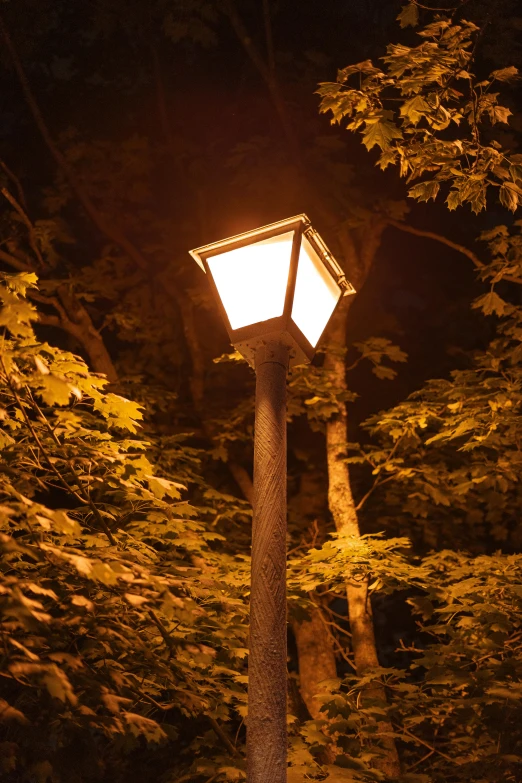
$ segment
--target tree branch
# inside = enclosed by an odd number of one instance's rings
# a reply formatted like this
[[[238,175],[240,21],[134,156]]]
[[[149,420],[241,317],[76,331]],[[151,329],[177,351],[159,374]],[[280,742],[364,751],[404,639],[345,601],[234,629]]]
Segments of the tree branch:
[[[357,512],[361,510],[365,503],[377,488],[381,486],[395,478],[395,476],[390,476],[380,481],[376,480],[370,489],[361,499],[355,508]]]
[[[9,179],[13,182],[18,194],[18,201],[24,208],[27,212],[27,207],[23,190],[22,186],[19,179],[10,168],[3,160],[0,160],[0,166],[4,171]]]
[[[174,642],[171,638],[167,630],[160,619],[152,609],[148,609],[148,614],[158,629],[164,641],[169,648],[170,652],[174,650],[176,646]]]
[[[28,292],[32,299],[41,303],[54,307],[57,311],[59,315],[58,320],[61,327],[65,330],[76,336],[75,332],[70,329],[74,326],[63,307],[56,297],[42,295],[39,291],[32,291]],[[43,323],[40,312],[39,314],[39,321]],[[43,314],[45,318],[45,314]]]
[[[29,239],[29,243],[38,261],[39,265],[44,269],[47,265],[38,246],[33,225],[25,212],[18,202],[6,188],[1,188],[0,191],[19,216],[26,227],[28,231]]]
[[[100,333],[94,325],[88,311],[75,294],[68,283],[64,282],[57,290],[59,302],[52,302],[59,312],[63,313],[64,323],[64,328],[72,334],[84,348],[88,355],[92,366],[95,371],[106,375],[109,382],[113,383],[118,380],[117,371]]]
[[[275,77],[275,57],[273,41],[273,36],[270,9],[270,0],[262,0],[263,6],[263,13],[265,32],[268,68],[273,80]]]
[[[422,237],[428,238],[443,244],[468,257],[477,269],[484,269],[486,266],[478,257],[475,253],[468,248],[453,241],[442,235],[435,232],[419,229],[402,222],[390,219],[387,224],[407,233]]]
[[[241,754],[224,731],[219,725],[215,719],[210,716],[206,713],[204,713],[206,718],[208,719],[212,727],[216,733],[221,739],[224,743],[231,754],[237,757],[241,758]]]
[[[302,170],[302,162],[300,154],[300,144],[288,115],[285,103],[273,70],[265,62],[252,40],[232,0],[222,0],[221,7],[224,13],[228,18],[232,27],[245,51],[266,85],[271,97],[285,136],[290,154],[298,170]]]
[[[68,466],[78,486],[78,491],[73,490],[63,478],[60,473],[56,471],[60,477],[61,481],[69,487],[69,491],[73,493],[75,497],[80,499],[89,506],[94,517],[98,522],[101,528],[106,535],[111,545],[116,546],[117,542],[112,532],[106,522],[101,515],[99,509],[93,501],[88,490],[84,490],[81,483],[80,478],[75,468],[72,460],[65,455],[62,457]],[[41,420],[42,420],[55,444],[59,449],[63,449],[63,445],[60,441],[51,425],[32,395],[31,390],[26,387],[28,395]],[[47,458],[48,464],[54,468],[54,464],[47,455],[44,449],[43,445],[39,444]],[[27,414],[23,410],[26,422],[30,423]],[[30,428],[35,437],[37,437],[34,429]]]
[[[20,271],[25,272],[29,272],[34,271],[34,268],[30,266],[22,260],[11,254],[4,251],[0,249],[0,261],[3,261],[10,266]]]
[[[402,231],[426,238],[432,239],[441,243],[468,257],[472,262],[477,270],[483,270],[487,269],[487,265],[482,262],[475,253],[468,248],[455,242],[435,232],[427,231],[415,228],[407,224],[392,220],[388,220],[386,224],[397,228]],[[522,278],[510,275],[504,275],[502,279],[522,286]]]
[[[403,726],[398,727],[398,732],[402,731],[404,734],[433,752],[436,753],[446,760],[453,764],[455,763],[454,759],[453,759],[429,743],[419,737],[415,735]]]
[[[117,373],[109,353],[99,332],[95,327],[87,310],[77,298],[73,292],[65,290],[66,282],[58,288],[59,299],[55,297],[46,297],[36,290],[29,290],[27,295],[32,300],[54,307],[60,316],[38,312],[38,320],[41,324],[60,328],[72,335],[85,350],[89,358],[94,371],[105,374],[109,382],[116,382],[118,378]],[[0,249],[0,260],[19,271],[26,272],[35,271],[33,267],[15,256]],[[74,312],[74,319],[70,314]]]
[[[64,331],[68,331],[64,326],[64,325],[59,317],[54,315],[48,314],[44,314],[38,311],[38,323],[47,326],[55,327],[64,329]]]
[[[19,81],[25,100],[43,139],[49,151],[62,172],[85,211],[102,234],[117,245],[137,266],[150,273],[149,264],[137,247],[116,227],[107,221],[94,204],[84,187],[81,181],[55,143],[48,128],[33,92],[15,46],[10,36],[7,27],[0,15],[0,35],[4,43]]]

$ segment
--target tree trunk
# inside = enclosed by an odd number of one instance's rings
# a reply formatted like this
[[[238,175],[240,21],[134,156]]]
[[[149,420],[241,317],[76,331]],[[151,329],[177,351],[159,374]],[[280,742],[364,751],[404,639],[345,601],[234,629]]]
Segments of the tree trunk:
[[[60,286],[57,292],[60,301],[66,314],[66,318],[62,317],[62,325],[64,329],[74,336],[85,349],[89,357],[92,368],[95,372],[106,375],[109,382],[117,382],[117,373],[112,360],[99,331],[95,328],[89,313],[67,284]]]
[[[310,613],[310,619],[299,622],[293,621],[292,626],[297,646],[300,689],[303,700],[312,718],[317,719],[326,717],[320,711],[322,704],[316,697],[327,689],[323,682],[337,677],[336,663],[332,643],[322,618],[320,609],[314,608]]]
[[[348,465],[343,460],[346,454],[347,434],[347,410],[345,404],[340,404],[338,413],[326,423],[327,460],[329,481],[328,496],[329,506],[337,532],[357,537],[361,534],[351,487]],[[352,636],[352,647],[357,674],[362,676],[369,670],[379,666],[370,599],[368,595],[368,582],[359,583],[347,582],[346,589],[348,602],[350,629]],[[351,299],[345,299],[339,307],[331,324],[330,337],[335,350],[327,353],[325,367],[332,375],[333,383],[339,388],[347,388],[345,364],[343,350],[346,346],[346,319]],[[384,737],[381,744],[387,753],[378,761],[378,767],[389,776],[399,776],[401,769],[393,737]],[[366,689],[366,699],[386,701],[386,694],[383,686],[378,680]],[[388,734],[393,730],[388,720],[378,721],[379,730],[384,734]]]
[[[298,619],[294,617],[290,621],[296,644],[297,650],[300,695],[308,713],[304,720],[311,717],[316,720],[324,720],[328,717],[321,711],[322,701],[317,697],[328,691],[324,681],[336,679],[337,671],[334,640],[325,622],[319,607],[312,606],[309,619]],[[298,520],[303,542],[306,546],[320,546],[326,537],[326,519],[328,510],[323,475],[308,463],[300,473],[299,492],[292,498],[289,508],[290,517]],[[340,751],[332,741],[321,755],[323,763],[333,763]],[[326,728],[324,734],[331,739]]]

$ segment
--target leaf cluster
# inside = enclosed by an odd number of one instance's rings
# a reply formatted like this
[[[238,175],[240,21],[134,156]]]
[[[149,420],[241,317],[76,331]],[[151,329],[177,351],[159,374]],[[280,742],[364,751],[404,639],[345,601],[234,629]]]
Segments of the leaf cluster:
[[[481,31],[474,23],[463,20],[456,24],[450,17],[440,16],[417,32],[422,42],[416,46],[389,44],[381,69],[369,60],[349,66],[339,71],[335,82],[321,84],[318,91],[321,98],[321,111],[331,113],[333,123],[344,123],[347,130],[360,133],[367,149],[379,148],[378,164],[382,170],[394,164],[408,183],[423,178],[409,188],[408,195],[418,201],[435,200],[443,184],[451,186],[446,191],[446,204],[451,211],[464,204],[469,204],[473,212],[478,213],[485,209],[488,189],[498,190],[500,203],[514,212],[522,200],[522,174],[520,155],[506,151],[495,137],[496,124],[506,125],[512,112],[501,101],[500,88],[519,77],[514,65],[493,71],[485,78],[476,76],[475,50]],[[410,4],[401,13],[401,24],[412,23],[417,5]]]

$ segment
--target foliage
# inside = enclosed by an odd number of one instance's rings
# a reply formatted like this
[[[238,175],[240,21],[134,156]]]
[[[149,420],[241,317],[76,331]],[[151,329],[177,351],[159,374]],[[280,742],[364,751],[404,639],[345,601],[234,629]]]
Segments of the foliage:
[[[198,509],[182,498],[187,488],[159,472],[144,454],[149,445],[139,437],[140,407],[104,389],[106,380],[90,372],[81,358],[38,341],[31,325],[37,314],[23,294],[35,284],[34,275],[3,275],[1,287],[3,333],[0,360],[3,453],[0,515],[2,554],[1,589],[4,650],[2,673],[4,678],[2,722],[9,729],[1,758],[5,780],[142,779],[145,768],[140,766],[147,743],[159,747],[154,753],[160,760],[169,741],[178,747],[177,757],[162,767],[174,775],[190,768],[195,780],[212,768],[220,781],[241,776],[223,725],[244,711],[243,663],[245,652],[244,564],[227,554],[217,529],[207,524],[211,509]]]
[[[371,472],[359,507],[378,529],[412,537],[417,553],[432,547],[441,550],[421,559],[408,556],[402,539],[364,538],[360,540],[333,538],[295,562],[297,585],[337,595],[344,578],[380,591],[398,591],[418,618],[414,644],[402,644],[403,665],[334,681],[322,696],[324,720],[308,723],[301,732],[306,746],[318,762],[330,742],[338,749],[335,768],[349,767],[348,779],[371,780],[380,742],[385,753],[384,716],[390,721],[405,767],[404,781],[518,780],[521,762],[516,693],[521,684],[519,639],[520,555],[499,553],[475,556],[443,549],[449,544],[482,553],[501,543],[507,551],[518,552],[520,375],[520,226],[518,222],[511,233],[504,225],[483,234],[493,258],[488,265],[476,260],[480,277],[490,288],[472,306],[496,320],[492,342],[447,379],[433,380],[394,408],[372,417],[366,426],[373,439],[346,458],[348,463],[367,466]],[[501,204],[515,212],[519,203],[518,156],[504,151],[495,137],[495,123],[506,122],[511,111],[499,104],[492,86],[516,78],[516,68],[498,69],[482,80],[475,78],[476,52],[481,32],[474,23],[440,16],[420,31],[420,46],[388,45],[384,71],[366,61],[339,71],[337,83],[320,85],[322,111],[332,111],[333,123],[348,119],[347,129],[361,132],[366,148],[380,147],[380,168],[396,163],[409,182],[431,172],[431,177],[410,188],[409,195],[419,201],[435,199],[443,182],[451,185],[446,201],[450,209],[469,201],[474,212],[485,210],[487,187],[498,187]],[[400,15],[401,26],[417,26],[419,6],[411,2]],[[378,679],[386,686],[387,703],[373,686]],[[459,79],[468,85],[460,91]]]
[[[225,348],[186,249],[212,237],[242,229],[242,220],[268,222],[277,214],[318,207],[302,183],[305,167],[334,237],[348,231],[354,250],[345,259],[358,275],[367,240],[405,218],[405,203],[383,198],[359,160],[352,163],[341,140],[305,111],[312,84],[328,62],[319,52],[279,53],[268,80],[273,96],[277,72],[290,99],[281,109],[300,137],[289,144],[267,119],[265,97],[243,88],[249,77],[232,56],[230,69],[241,74],[234,100],[225,101],[198,78],[202,47],[231,44],[222,26],[233,3],[181,2],[99,4],[79,19],[59,0],[49,9],[45,1],[30,45],[20,36],[30,82],[46,76],[45,110],[57,125],[58,148],[102,218],[94,227],[77,208],[78,192],[61,165],[50,184],[46,165],[25,145],[35,179],[26,198],[19,182],[3,168],[2,262],[27,273],[3,277],[0,287],[2,444],[0,527],[3,555],[0,583],[3,616],[2,771],[6,781],[137,781],[153,775],[163,783],[244,780],[246,617],[250,512],[228,473],[235,460],[249,467],[253,413],[252,374],[210,360]],[[290,528],[289,604],[293,617],[320,607],[337,651],[339,675],[324,696],[324,721],[290,717],[290,780],[382,781],[376,765],[383,750],[382,718],[389,715],[404,763],[404,783],[515,780],[520,777],[520,571],[519,492],[520,322],[520,232],[501,227],[485,235],[494,257],[480,273],[489,288],[476,303],[497,329],[491,344],[448,379],[434,380],[399,406],[369,421],[367,443],[356,452],[346,443],[348,463],[360,466],[361,522],[379,534],[356,539],[330,534],[326,514],[308,529],[308,509],[297,512]],[[337,83],[321,86],[322,108],[361,134],[368,149],[379,148],[381,168],[396,164],[413,185],[409,195],[426,202],[449,184],[448,205],[484,209],[488,188],[498,188],[501,203],[514,211],[520,196],[520,159],[505,140],[514,67],[497,68],[488,76],[478,56],[483,31],[454,15],[421,28],[419,46],[391,45],[381,70],[367,60],[341,71]],[[347,353],[326,343],[313,366],[296,369],[289,380],[292,427],[321,429],[343,404],[356,398],[323,364],[326,353],[338,351],[348,372],[367,362],[376,376],[389,381],[406,355],[386,337],[372,337],[373,320]],[[355,679],[345,606],[335,615],[347,581],[368,585],[370,598],[384,596],[419,621],[402,645],[398,664]],[[118,380],[109,385],[72,351],[88,353],[94,339],[108,347]],[[60,122],[63,83],[68,81],[73,124],[67,131]],[[418,25],[420,5],[411,1],[400,14],[401,28]],[[324,457],[316,447],[305,468],[320,474]],[[376,679],[386,684],[388,704],[370,694]],[[75,48],[71,69],[53,53]],[[196,76],[185,85],[179,65],[182,59]],[[303,165],[289,160],[301,144]]]
[[[519,303],[518,289],[521,284],[522,242],[521,224],[518,220],[511,232],[503,225],[483,233],[481,238],[489,245],[492,261],[479,272],[489,290],[474,301],[473,306],[495,321],[495,335],[485,350],[476,353],[469,367],[452,372],[450,379],[433,380],[396,407],[370,419],[365,426],[380,441],[348,459],[353,463],[367,463],[371,468],[378,499],[372,502],[385,504],[384,518],[390,525],[410,534],[425,545],[440,547],[448,540],[477,551],[486,551],[491,544],[517,550],[521,543],[516,511],[520,504],[520,417],[522,380],[521,367],[522,310]]]
[[[439,16],[417,33],[423,41],[416,46],[390,44],[383,59],[384,71],[369,60],[346,67],[338,72],[337,82],[320,84],[321,112],[331,112],[334,124],[346,121],[347,130],[361,133],[363,142],[368,150],[379,148],[378,165],[383,169],[395,164],[408,183],[423,177],[422,181],[411,186],[407,194],[418,201],[435,200],[442,185],[451,185],[445,201],[450,211],[467,202],[475,214],[485,209],[488,188],[498,189],[500,203],[514,212],[522,201],[522,172],[520,155],[505,149],[495,136],[495,124],[507,125],[512,110],[499,102],[502,87],[519,76],[514,66],[494,70],[485,78],[477,77],[476,48],[482,30],[473,22],[461,20],[458,24],[449,17]],[[418,7],[412,3],[404,8],[400,16],[401,26],[416,24]]]
[[[357,395],[353,392],[340,387],[333,374],[320,363],[324,359],[325,349],[318,351],[318,362],[310,367],[306,366],[297,367],[292,371],[289,381],[289,417],[305,414],[313,428],[319,427],[336,413],[340,404],[353,401]],[[381,337],[371,337],[365,340],[353,343],[353,349],[358,355],[346,368],[348,373],[354,370],[361,362],[366,361],[370,364],[373,374],[380,379],[392,380],[396,375],[396,371],[389,363],[401,363],[407,360],[406,354],[389,340]],[[346,352],[336,346],[328,345],[328,353],[337,352],[344,356]]]
[[[336,766],[331,768],[334,779],[339,764],[348,780],[367,781],[378,779],[368,766],[379,752],[374,738],[384,738],[377,721],[385,714],[391,719],[395,738],[400,744],[405,770],[402,780],[414,783],[515,781],[519,779],[522,760],[522,735],[520,731],[520,689],[522,685],[522,654],[520,624],[522,589],[522,561],[520,555],[470,556],[444,549],[411,568],[403,554],[403,571],[409,574],[409,590],[405,594],[418,623],[417,640],[413,645],[402,645],[403,666],[370,672],[364,677],[350,676],[330,683],[327,691],[318,697],[323,703],[324,719],[306,723],[300,731],[305,746],[316,759],[328,741],[334,741],[339,754]],[[397,572],[397,554],[392,551],[388,562],[382,541],[366,539],[364,558],[359,544],[358,563],[366,562],[366,574],[372,577],[382,569],[383,575]],[[389,704],[375,698],[360,706],[361,695],[370,687],[376,676],[381,676],[389,696]],[[310,561],[323,564],[323,576],[330,578],[336,566],[328,543],[320,560],[313,552]],[[358,568],[351,573],[361,579],[364,570]]]

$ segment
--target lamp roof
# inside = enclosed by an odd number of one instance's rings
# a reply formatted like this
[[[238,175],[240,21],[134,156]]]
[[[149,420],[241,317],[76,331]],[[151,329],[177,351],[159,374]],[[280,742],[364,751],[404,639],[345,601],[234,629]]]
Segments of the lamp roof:
[[[303,213],[298,215],[205,245],[188,252],[205,272],[203,259],[213,255],[218,255],[220,251],[224,253],[228,246],[239,242],[247,244],[247,240],[261,241],[266,234],[275,235],[301,223],[303,227],[303,233],[312,244],[320,256],[330,269],[330,271],[340,286],[344,295],[355,293],[355,289],[345,276],[344,272],[317,231],[312,227],[311,222],[307,215]]]

